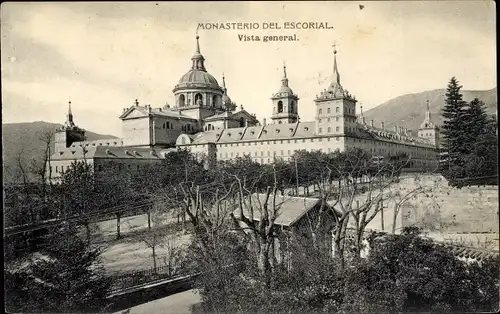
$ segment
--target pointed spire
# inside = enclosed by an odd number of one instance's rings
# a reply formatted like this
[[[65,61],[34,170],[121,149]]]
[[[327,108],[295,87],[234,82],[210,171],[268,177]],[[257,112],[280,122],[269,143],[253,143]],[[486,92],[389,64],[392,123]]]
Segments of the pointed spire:
[[[336,56],[337,52],[336,48],[336,44],[335,41],[333,46],[334,50],[334,63],[333,76],[335,80],[336,78],[336,83],[340,85],[340,75],[338,71],[337,61]]]
[[[429,100],[427,100],[426,103],[426,115],[425,119],[430,121],[431,117],[430,110]]]
[[[288,87],[288,81],[286,69],[286,65],[284,61],[283,66],[283,77],[281,81],[282,81],[282,86],[284,87]]]
[[[224,90],[226,90],[225,77],[224,73],[223,72],[222,79],[222,86]]]
[[[200,50],[199,41],[199,37],[197,34],[196,39],[196,52],[197,54],[201,54]]]
[[[361,122],[364,124],[366,124],[366,122],[365,118],[363,114],[363,106],[364,105],[360,104],[360,114]]]
[[[200,51],[199,38],[198,34],[197,36],[196,34],[196,49],[195,53],[192,57],[191,59],[193,63],[192,64],[192,69],[194,69],[202,71],[206,71],[205,67],[204,66],[204,58]]]
[[[66,122],[66,127],[75,127],[74,121],[73,120],[73,116],[71,108],[71,101],[69,101],[68,104],[68,110]]]

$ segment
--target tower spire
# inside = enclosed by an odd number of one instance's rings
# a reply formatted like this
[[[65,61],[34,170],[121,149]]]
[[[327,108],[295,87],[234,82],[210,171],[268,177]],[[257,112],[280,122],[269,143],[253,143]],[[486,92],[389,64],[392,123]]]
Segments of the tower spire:
[[[338,71],[337,61],[336,57],[337,51],[336,47],[336,43],[335,41],[333,45],[334,51],[334,63],[333,76],[335,80],[336,78],[336,83],[340,85],[340,75]]]
[[[284,61],[283,66],[283,77],[281,81],[282,81],[282,86],[284,87],[288,87],[288,81],[286,69],[286,65]]]
[[[224,73],[223,72],[222,79],[222,86],[224,90],[226,90],[225,77]]]
[[[192,59],[192,69],[194,69],[202,71],[206,71],[204,64],[205,59],[204,58],[200,51],[199,38],[198,34],[197,36],[196,34],[196,49],[195,53],[191,59]]]
[[[427,100],[426,103],[426,115],[425,119],[430,121],[431,119],[430,109],[429,100]]]
[[[196,52],[197,54],[201,54],[200,50],[199,41],[199,37],[197,34],[196,39]]]
[[[75,125],[73,120],[73,116],[71,108],[71,101],[69,101],[68,104],[68,111],[67,116],[66,123],[65,123],[67,127],[74,127]]]

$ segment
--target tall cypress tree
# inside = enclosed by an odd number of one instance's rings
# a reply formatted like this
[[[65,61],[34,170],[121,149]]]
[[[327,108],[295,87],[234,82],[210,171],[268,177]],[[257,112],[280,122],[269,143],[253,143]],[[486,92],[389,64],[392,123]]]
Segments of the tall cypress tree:
[[[446,92],[445,106],[442,111],[442,116],[445,118],[442,126],[443,146],[444,149],[452,158],[458,154],[463,150],[463,142],[466,138],[466,131],[464,128],[463,120],[466,114],[466,109],[467,103],[463,100],[463,96],[460,92],[461,86],[456,78],[452,77],[448,85]]]
[[[448,180],[452,182],[459,178],[463,178],[465,175],[463,167],[464,163],[461,156],[468,153],[466,149],[467,146],[462,145],[469,139],[468,134],[464,124],[464,120],[466,113],[467,103],[463,100],[463,96],[460,92],[461,86],[456,78],[452,77],[447,87],[446,92],[445,106],[442,111],[442,115],[444,119],[441,130],[442,136],[442,150],[445,154],[447,160],[442,160],[441,169],[443,174]]]

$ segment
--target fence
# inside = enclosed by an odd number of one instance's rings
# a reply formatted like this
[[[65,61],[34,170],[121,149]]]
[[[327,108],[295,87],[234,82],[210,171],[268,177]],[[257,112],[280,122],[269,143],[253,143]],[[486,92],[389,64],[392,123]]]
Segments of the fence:
[[[129,288],[143,284],[149,283],[160,280],[172,279],[177,277],[184,276],[189,274],[187,267],[182,267],[181,263],[175,263],[172,265],[165,265],[156,267],[156,270],[154,267],[147,269],[136,271],[129,273],[122,274],[111,276],[112,282],[112,292]]]

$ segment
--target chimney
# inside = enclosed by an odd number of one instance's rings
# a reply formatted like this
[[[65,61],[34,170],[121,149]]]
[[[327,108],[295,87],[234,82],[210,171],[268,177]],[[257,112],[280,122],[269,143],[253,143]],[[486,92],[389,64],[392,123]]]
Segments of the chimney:
[[[370,122],[372,128],[373,126],[374,128],[374,121],[372,118]]]
[[[267,119],[263,118],[263,126],[266,126],[266,120]]]
[[[382,129],[385,130],[385,124],[382,120],[381,125]]]

